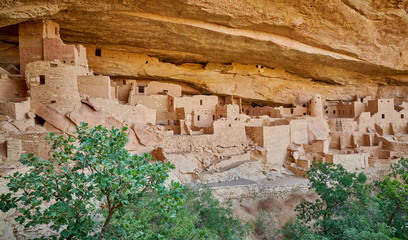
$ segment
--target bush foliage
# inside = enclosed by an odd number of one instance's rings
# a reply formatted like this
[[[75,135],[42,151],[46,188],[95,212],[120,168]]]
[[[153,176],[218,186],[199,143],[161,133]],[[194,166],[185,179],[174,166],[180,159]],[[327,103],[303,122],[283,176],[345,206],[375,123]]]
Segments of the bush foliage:
[[[407,231],[408,201],[408,160],[402,158],[399,162],[391,166],[392,173],[383,179],[367,185],[365,175],[347,172],[342,166],[319,162],[314,164],[307,174],[310,180],[310,188],[316,191],[319,197],[315,202],[302,201],[295,209],[298,213],[296,221],[286,224],[283,233],[285,239],[328,239],[365,239],[369,240],[392,239],[408,239]]]
[[[245,234],[242,224],[233,218],[231,208],[222,208],[207,190],[199,193],[185,189],[182,185],[176,182],[165,184],[169,172],[175,166],[167,162],[161,163],[153,161],[147,153],[140,156],[130,154],[125,148],[128,141],[125,129],[109,129],[101,126],[90,128],[83,122],[75,131],[77,137],[57,135],[50,132],[47,138],[52,146],[52,156],[46,160],[37,157],[32,154],[23,155],[19,161],[30,168],[26,173],[17,172],[7,177],[10,193],[0,195],[0,208],[3,212],[16,207],[20,213],[16,220],[27,228],[46,223],[56,234],[51,239],[241,239]]]

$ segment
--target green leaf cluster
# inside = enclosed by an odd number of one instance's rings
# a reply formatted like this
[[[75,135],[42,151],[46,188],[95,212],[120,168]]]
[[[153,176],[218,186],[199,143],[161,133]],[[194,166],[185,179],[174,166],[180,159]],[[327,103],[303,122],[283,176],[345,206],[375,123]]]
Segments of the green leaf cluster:
[[[145,196],[155,194],[160,204],[163,213],[175,208],[183,203],[183,187],[178,183],[172,182],[169,187],[165,183],[169,171],[175,167],[169,163],[151,162],[151,158],[147,153],[140,156],[131,154],[125,149],[128,139],[124,128],[120,129],[113,128],[109,130],[101,126],[91,128],[84,122],[75,131],[77,137],[57,135],[52,133],[48,135],[52,149],[52,156],[46,160],[37,157],[31,154],[21,156],[20,162],[29,167],[28,172],[24,173],[17,172],[7,177],[9,190],[15,194],[4,194],[0,196],[0,208],[3,212],[16,207],[21,214],[16,220],[27,228],[41,224],[47,224],[58,233],[54,238],[65,239],[102,239],[113,218],[123,216],[128,208],[137,203]]]
[[[365,175],[347,172],[342,166],[319,162],[315,162],[307,174],[310,180],[310,188],[318,194],[319,198],[313,202],[303,201],[295,209],[298,213],[296,221],[287,223],[283,231],[285,239],[364,239],[408,239],[407,231],[408,201],[408,161],[402,158],[398,163],[391,166],[392,172],[383,179],[372,184],[367,184]]]
[[[107,233],[111,239],[197,239],[207,239],[211,240],[222,239],[228,240],[239,239],[245,239],[247,227],[240,221],[234,218],[232,212],[230,205],[222,206],[212,195],[211,190],[207,188],[199,189],[185,188],[183,192],[185,193],[184,203],[177,208],[171,209],[168,211],[163,211],[161,202],[156,194],[151,195],[147,195],[136,204],[127,210],[126,215],[115,217]]]

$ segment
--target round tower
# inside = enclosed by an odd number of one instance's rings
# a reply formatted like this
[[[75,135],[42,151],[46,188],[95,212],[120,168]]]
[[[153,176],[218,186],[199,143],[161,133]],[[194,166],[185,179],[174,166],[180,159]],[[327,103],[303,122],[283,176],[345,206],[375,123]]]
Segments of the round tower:
[[[323,102],[320,94],[315,94],[312,98],[309,103],[309,110],[310,116],[315,117],[323,117]]]

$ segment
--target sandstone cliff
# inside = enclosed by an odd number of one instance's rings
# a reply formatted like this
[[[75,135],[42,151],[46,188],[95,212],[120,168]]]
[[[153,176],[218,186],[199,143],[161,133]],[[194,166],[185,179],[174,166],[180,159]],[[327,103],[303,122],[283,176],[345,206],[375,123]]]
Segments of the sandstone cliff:
[[[263,100],[279,103],[305,102],[313,93],[319,92],[327,99],[349,99],[354,95],[374,95],[381,85],[408,85],[408,0],[333,0],[321,1],[299,0],[292,1],[240,0],[133,1],[125,0],[110,1],[94,0],[5,0],[0,3],[0,49],[2,57],[0,63],[15,63],[16,39],[15,24],[35,19],[53,19],[61,25],[62,39],[67,42],[82,43],[102,50],[102,58],[105,51],[117,52],[115,58],[90,61],[90,66],[94,72],[112,76],[176,81],[188,83],[195,87],[219,94],[230,94],[253,100]],[[129,57],[125,54],[121,60],[120,53],[140,55]]]

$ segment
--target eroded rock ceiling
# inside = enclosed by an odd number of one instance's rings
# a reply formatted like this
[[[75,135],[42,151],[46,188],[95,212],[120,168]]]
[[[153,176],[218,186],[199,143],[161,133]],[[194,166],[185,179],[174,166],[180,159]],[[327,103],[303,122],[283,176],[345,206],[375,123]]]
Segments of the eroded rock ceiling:
[[[299,102],[299,94],[303,88],[306,93],[325,89],[324,97],[335,99],[350,99],[352,94],[367,95],[375,93],[380,85],[408,85],[408,0],[402,0],[255,0],[168,0],[154,1],[114,0],[110,1],[94,0],[18,0],[3,0],[0,4],[0,27],[6,27],[25,21],[40,19],[52,19],[60,24],[62,39],[67,42],[79,43],[104,49],[147,55],[174,66],[169,71],[182,64],[189,63],[258,64],[270,69],[283,69],[287,74],[283,76],[250,76],[250,82],[255,78],[261,79],[264,88],[261,94],[257,94],[253,88],[240,86],[240,92],[224,92],[222,87],[228,75],[237,73],[221,73],[221,77],[206,78],[194,71],[179,79],[174,74],[169,79],[167,74],[154,74],[150,77],[158,79],[163,78],[195,84],[199,87],[218,94],[231,94],[254,100],[264,100],[285,103]],[[107,65],[102,61],[93,66],[91,60],[90,65],[94,72],[113,76],[119,74],[128,77],[149,77],[144,70],[144,75],[134,70],[137,66],[125,61]],[[5,47],[17,38],[3,34],[1,38]],[[239,74],[235,83],[245,82],[245,74]],[[233,84],[235,80],[231,79],[225,84]]]

